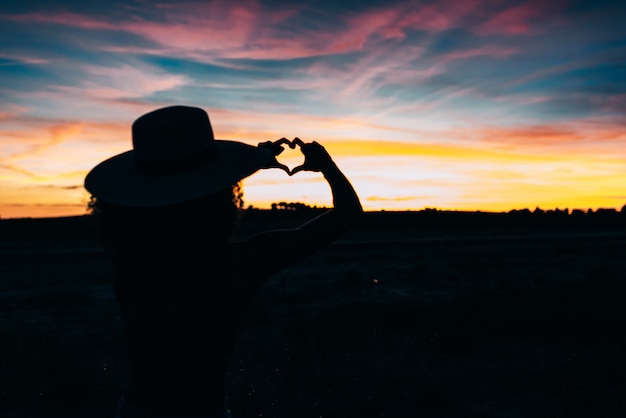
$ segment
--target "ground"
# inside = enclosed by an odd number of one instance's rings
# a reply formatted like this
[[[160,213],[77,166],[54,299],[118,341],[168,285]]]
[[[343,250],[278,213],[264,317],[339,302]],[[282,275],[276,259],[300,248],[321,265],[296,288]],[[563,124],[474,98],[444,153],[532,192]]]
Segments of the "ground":
[[[516,229],[493,231],[485,229],[446,230],[439,228],[412,230],[387,228],[357,232],[276,276],[263,290],[243,324],[241,337],[230,366],[228,396],[234,418],[253,417],[617,417],[626,416],[626,303],[626,231],[620,227],[577,230]],[[57,245],[32,241],[0,253],[0,365],[4,373],[0,383],[1,417],[114,417],[116,403],[126,381],[127,366],[121,319],[110,290],[110,269],[93,242]]]

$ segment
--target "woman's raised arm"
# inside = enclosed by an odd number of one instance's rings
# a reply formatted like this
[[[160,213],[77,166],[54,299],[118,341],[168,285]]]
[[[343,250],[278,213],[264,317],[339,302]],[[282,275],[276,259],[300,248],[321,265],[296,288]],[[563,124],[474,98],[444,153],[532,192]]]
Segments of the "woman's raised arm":
[[[305,143],[296,137],[290,146],[299,146],[305,158],[302,165],[291,170],[290,175],[303,171],[321,172],[330,187],[333,200],[333,207],[296,228],[265,231],[249,238],[243,243],[247,249],[263,259],[266,268],[276,271],[285,266],[294,263],[331,243],[351,229],[361,218],[363,211],[359,198],[350,182],[335,163],[324,147],[317,142]]]

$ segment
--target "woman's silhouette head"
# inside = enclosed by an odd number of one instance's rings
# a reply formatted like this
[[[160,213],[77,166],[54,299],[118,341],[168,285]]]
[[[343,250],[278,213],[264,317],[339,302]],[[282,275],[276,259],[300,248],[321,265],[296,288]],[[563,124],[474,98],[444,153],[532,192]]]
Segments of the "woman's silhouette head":
[[[140,117],[133,123],[132,130],[133,149],[114,156],[95,166],[85,178],[85,188],[100,199],[109,203],[129,207],[152,207],[172,205],[204,196],[234,184],[267,165],[274,156],[267,148],[248,145],[241,142],[215,139],[208,114],[200,108],[185,106],[170,106],[150,112]]]

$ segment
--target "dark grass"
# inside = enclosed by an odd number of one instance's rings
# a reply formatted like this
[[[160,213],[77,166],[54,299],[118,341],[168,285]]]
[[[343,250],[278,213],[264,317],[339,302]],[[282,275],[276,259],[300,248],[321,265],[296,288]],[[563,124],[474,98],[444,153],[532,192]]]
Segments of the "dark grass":
[[[531,240],[417,242],[412,244],[357,242],[332,246],[276,276],[262,292],[245,319],[239,343],[230,364],[228,398],[235,417],[626,417],[626,250],[625,237],[588,237]],[[121,320],[109,287],[109,268],[101,259],[6,263],[0,266],[0,370],[0,417],[113,417],[128,374]]]

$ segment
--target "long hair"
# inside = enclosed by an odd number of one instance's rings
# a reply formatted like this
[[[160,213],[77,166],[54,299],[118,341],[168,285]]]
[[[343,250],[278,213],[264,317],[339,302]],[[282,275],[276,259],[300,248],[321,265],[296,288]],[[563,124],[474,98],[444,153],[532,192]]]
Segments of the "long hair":
[[[237,183],[234,185],[204,196],[178,204],[151,208],[138,208],[112,204],[95,197],[90,204],[97,218],[103,244],[106,249],[118,252],[136,252],[143,248],[148,248],[152,251],[163,246],[175,249],[188,243],[196,245],[194,240],[200,238],[202,243],[214,245],[226,245],[230,239],[239,218],[243,204],[241,184]]]
[[[128,327],[142,327],[165,320],[168,311],[159,311],[158,305],[168,304],[170,310],[200,310],[204,303],[190,302],[195,295],[220,295],[218,289],[233,285],[229,280],[225,280],[231,273],[233,267],[229,262],[229,243],[238,219],[242,192],[238,184],[205,196],[179,204],[155,208],[133,208],[110,204],[102,200],[94,202],[94,212],[97,217],[104,247],[111,256],[114,273],[114,292]],[[151,320],[144,315],[155,315]]]

